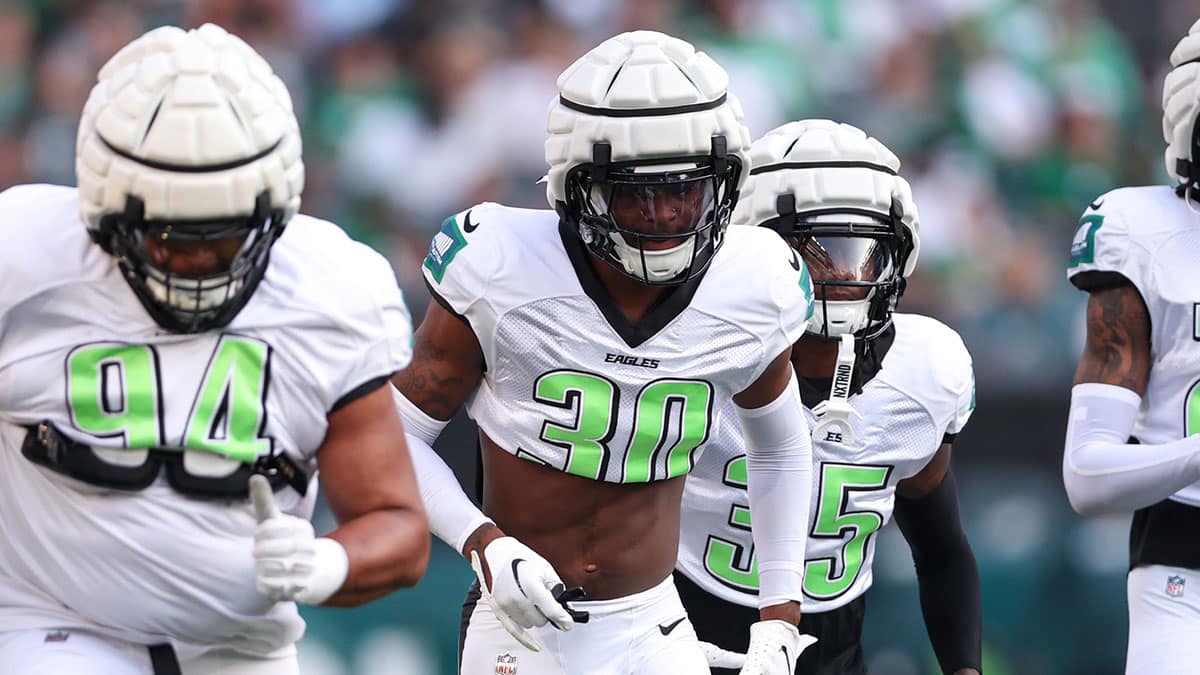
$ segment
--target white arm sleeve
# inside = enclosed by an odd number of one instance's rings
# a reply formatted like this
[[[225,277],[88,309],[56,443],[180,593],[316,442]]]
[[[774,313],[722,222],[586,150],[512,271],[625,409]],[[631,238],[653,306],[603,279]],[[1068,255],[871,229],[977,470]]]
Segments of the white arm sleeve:
[[[1073,386],[1063,464],[1063,476],[1070,503],[1077,512],[1086,515],[1132,511],[1159,502],[1185,487],[1200,480],[1200,436],[1193,435],[1176,441],[1152,445],[1127,443],[1139,410],[1141,397],[1127,388],[1102,383],[1084,383]]]
[[[483,524],[491,522],[463,491],[452,471],[431,446],[448,422],[432,418],[393,387],[395,403],[406,430],[406,439],[414,466],[422,501],[429,519],[431,532],[461,554],[467,538]]]
[[[802,599],[806,537],[808,529],[812,483],[812,452],[810,434],[794,374],[784,392],[775,400],[763,407],[748,410],[735,405],[742,428],[747,451],[747,490],[752,515],[751,524],[759,572],[759,608]]]

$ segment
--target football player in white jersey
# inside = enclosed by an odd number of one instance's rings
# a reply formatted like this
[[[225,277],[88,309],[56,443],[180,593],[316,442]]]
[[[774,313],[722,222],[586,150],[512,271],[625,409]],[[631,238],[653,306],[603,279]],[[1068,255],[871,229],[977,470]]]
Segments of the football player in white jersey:
[[[720,414],[737,415],[748,431],[748,497],[762,515],[753,532],[763,570],[759,620],[750,628],[757,656],[748,661],[744,673],[788,673],[808,639],[797,632],[811,469],[809,434],[789,362],[790,345],[804,332],[812,293],[802,266],[779,235],[764,228],[726,228],[746,171],[749,135],[723,69],[686,42],[652,31],[613,36],[563,72],[549,112],[547,192],[553,211],[480,204],[444,221],[423,267],[434,302],[417,332],[413,364],[394,379],[433,532],[475,563],[480,581],[464,609],[461,673],[518,672],[523,675],[708,673],[707,664],[672,582],[684,478],[710,439]],[[463,403],[480,427],[484,514],[474,507],[430,445]]]
[[[1130,630],[1125,672],[1170,675],[1197,672],[1200,654],[1200,540],[1200,376],[1200,232],[1200,25],[1198,21],[1171,54],[1163,95],[1166,166],[1176,185],[1121,188],[1099,197],[1085,211],[1071,249],[1067,278],[1088,295],[1086,344],[1075,376],[1063,463],[1064,484],[1073,507],[1082,514],[1133,512],[1127,585]]]
[[[304,177],[298,126],[286,88],[254,49],[215,25],[195,29],[157,28],[124,47],[104,66],[85,106],[77,137],[77,187],[21,185],[0,193],[0,627],[0,670],[6,675],[291,675],[299,672],[294,644],[305,628],[295,603],[354,606],[419,580],[428,559],[428,527],[388,380],[410,360],[411,322],[388,262],[329,223],[297,214]],[[309,521],[317,492],[316,471],[340,527],[317,538]]]
[[[924,315],[892,314],[919,253],[919,217],[907,182],[897,174],[900,160],[884,146],[855,127],[826,120],[806,120],[782,125],[755,142],[750,151],[752,171],[733,217],[734,226],[752,226],[779,231],[806,263],[816,290],[814,318],[791,354],[813,440],[814,467],[801,630],[819,639],[800,659],[795,673],[839,675],[867,673],[860,641],[877,533],[894,514],[916,562],[924,621],[943,672],[964,675],[979,672],[981,656],[981,606],[977,565],[959,521],[955,482],[949,468],[952,442],[974,409],[971,358],[956,332]],[[717,438],[689,476],[685,492],[677,586],[701,640],[727,651],[744,652],[761,579],[760,553],[748,533],[760,515],[746,503],[745,433],[729,418],[716,430]],[[710,648],[713,666],[737,666],[739,657]]]

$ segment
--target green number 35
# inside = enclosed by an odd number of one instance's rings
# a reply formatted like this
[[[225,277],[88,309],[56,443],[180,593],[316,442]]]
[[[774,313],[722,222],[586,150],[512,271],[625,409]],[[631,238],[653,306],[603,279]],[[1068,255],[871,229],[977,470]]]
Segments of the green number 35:
[[[164,428],[162,386],[158,355],[154,346],[106,342],[83,345],[72,350],[67,359],[67,401],[72,423],[81,431],[100,438],[121,437],[126,448],[152,448],[173,444]],[[271,438],[263,436],[270,347],[256,338],[221,336],[209,362],[191,409],[182,437],[181,447],[216,453],[241,462],[249,462],[271,450]]]
[[[817,507],[810,534],[811,538],[844,539],[848,532],[851,538],[840,548],[838,557],[809,559],[805,566],[804,593],[811,597],[824,600],[833,599],[849,590],[863,568],[867,544],[883,523],[883,515],[870,511],[846,511],[849,492],[878,490],[886,486],[892,467],[821,463]],[[759,585],[757,566],[752,550],[748,552],[740,544],[709,535],[704,560],[707,571],[721,583],[741,591],[757,592]],[[730,461],[726,466],[724,482],[733,487],[746,488],[746,458],[742,456]],[[750,512],[748,507],[734,503],[731,509],[729,524],[738,529],[750,531]]]

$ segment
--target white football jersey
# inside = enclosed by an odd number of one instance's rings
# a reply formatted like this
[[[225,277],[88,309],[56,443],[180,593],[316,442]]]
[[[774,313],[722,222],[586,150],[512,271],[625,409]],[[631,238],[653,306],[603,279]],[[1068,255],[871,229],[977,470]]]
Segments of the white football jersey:
[[[811,311],[812,291],[806,268],[776,233],[760,228],[731,228],[703,277],[673,288],[638,324],[631,324],[604,291],[576,234],[561,230],[556,212],[518,209],[485,203],[445,220],[424,263],[424,274],[436,299],[469,322],[479,340],[486,362],[485,376],[468,405],[469,413],[488,436],[511,454],[587,478],[620,483],[664,480],[687,473],[707,441],[724,402],[753,383],[771,360],[802,334]]]
[[[956,332],[933,319],[917,315],[894,314],[895,338],[877,373],[848,401],[860,415],[850,417],[854,438],[850,444],[833,437],[813,440],[814,471],[809,536],[806,551],[803,611],[807,614],[834,610],[854,600],[871,586],[876,532],[891,519],[897,482],[920,472],[932,458],[947,434],[957,434],[974,410],[974,382],[970,356]],[[756,608],[758,579],[746,489],[746,464],[744,444],[737,418],[728,413],[717,430],[718,438],[688,477],[684,494],[678,569],[703,589],[725,601]],[[805,411],[810,429],[816,424],[817,417],[806,406]]]
[[[1085,211],[1071,248],[1068,278],[1087,287],[1087,273],[1116,273],[1128,279],[1138,290],[1148,310],[1151,327],[1151,364],[1149,378],[1133,434],[1143,444],[1167,443],[1200,432],[1200,219],[1169,186],[1119,188],[1100,197]],[[1170,498],[1192,506],[1200,506],[1200,482],[1180,490]]]
[[[251,542],[256,521],[249,500],[189,498],[169,486],[162,472],[149,487],[136,491],[107,489],[81,482],[32,463],[21,454],[28,427],[49,420],[69,439],[92,446],[98,459],[118,465],[142,464],[148,447],[178,449],[190,474],[210,476],[229,475],[239,464],[274,449],[312,473],[330,412],[346,393],[405,367],[411,356],[411,323],[388,261],[327,222],[296,215],[272,249],[266,275],[242,311],[222,330],[190,335],[164,332],[151,319],[125,281],[114,259],[92,242],[79,216],[74,187],[18,186],[0,194],[0,392],[0,625],[7,629],[80,628],[143,644],[170,640],[183,649],[223,645],[262,655],[298,640],[305,626],[293,603],[273,603],[256,591]],[[316,481],[304,497],[289,487],[276,492],[281,510],[309,518],[316,495]]]

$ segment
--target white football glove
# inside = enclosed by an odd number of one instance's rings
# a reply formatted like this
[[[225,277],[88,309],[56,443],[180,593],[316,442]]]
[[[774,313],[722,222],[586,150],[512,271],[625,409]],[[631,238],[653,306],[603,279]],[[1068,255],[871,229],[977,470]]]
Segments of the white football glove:
[[[708,642],[700,641],[700,646],[705,656],[710,668],[739,669],[742,667],[746,659],[746,655],[741,653],[726,650]]]
[[[505,536],[492,541],[482,550],[492,577],[492,586],[488,588],[477,551],[471,550],[471,563],[480,583],[481,597],[491,609],[503,627],[520,643],[533,651],[540,651],[542,646],[528,629],[543,626],[548,622],[560,630],[570,630],[574,624],[572,616],[555,597],[555,593],[563,590],[565,585],[548,561],[513,537]]]
[[[740,675],[793,675],[798,657],[805,649],[818,641],[814,636],[799,633],[797,626],[783,620],[767,620],[753,623],[750,628],[750,641]]]
[[[340,543],[330,538],[316,538],[311,522],[305,519],[282,513],[275,504],[273,491],[268,480],[263,475],[254,475],[249,478],[249,492],[258,524],[255,529],[253,554],[255,561],[256,588],[273,601],[293,601],[314,605],[321,604],[341,588],[347,578],[349,563],[347,553]]]

